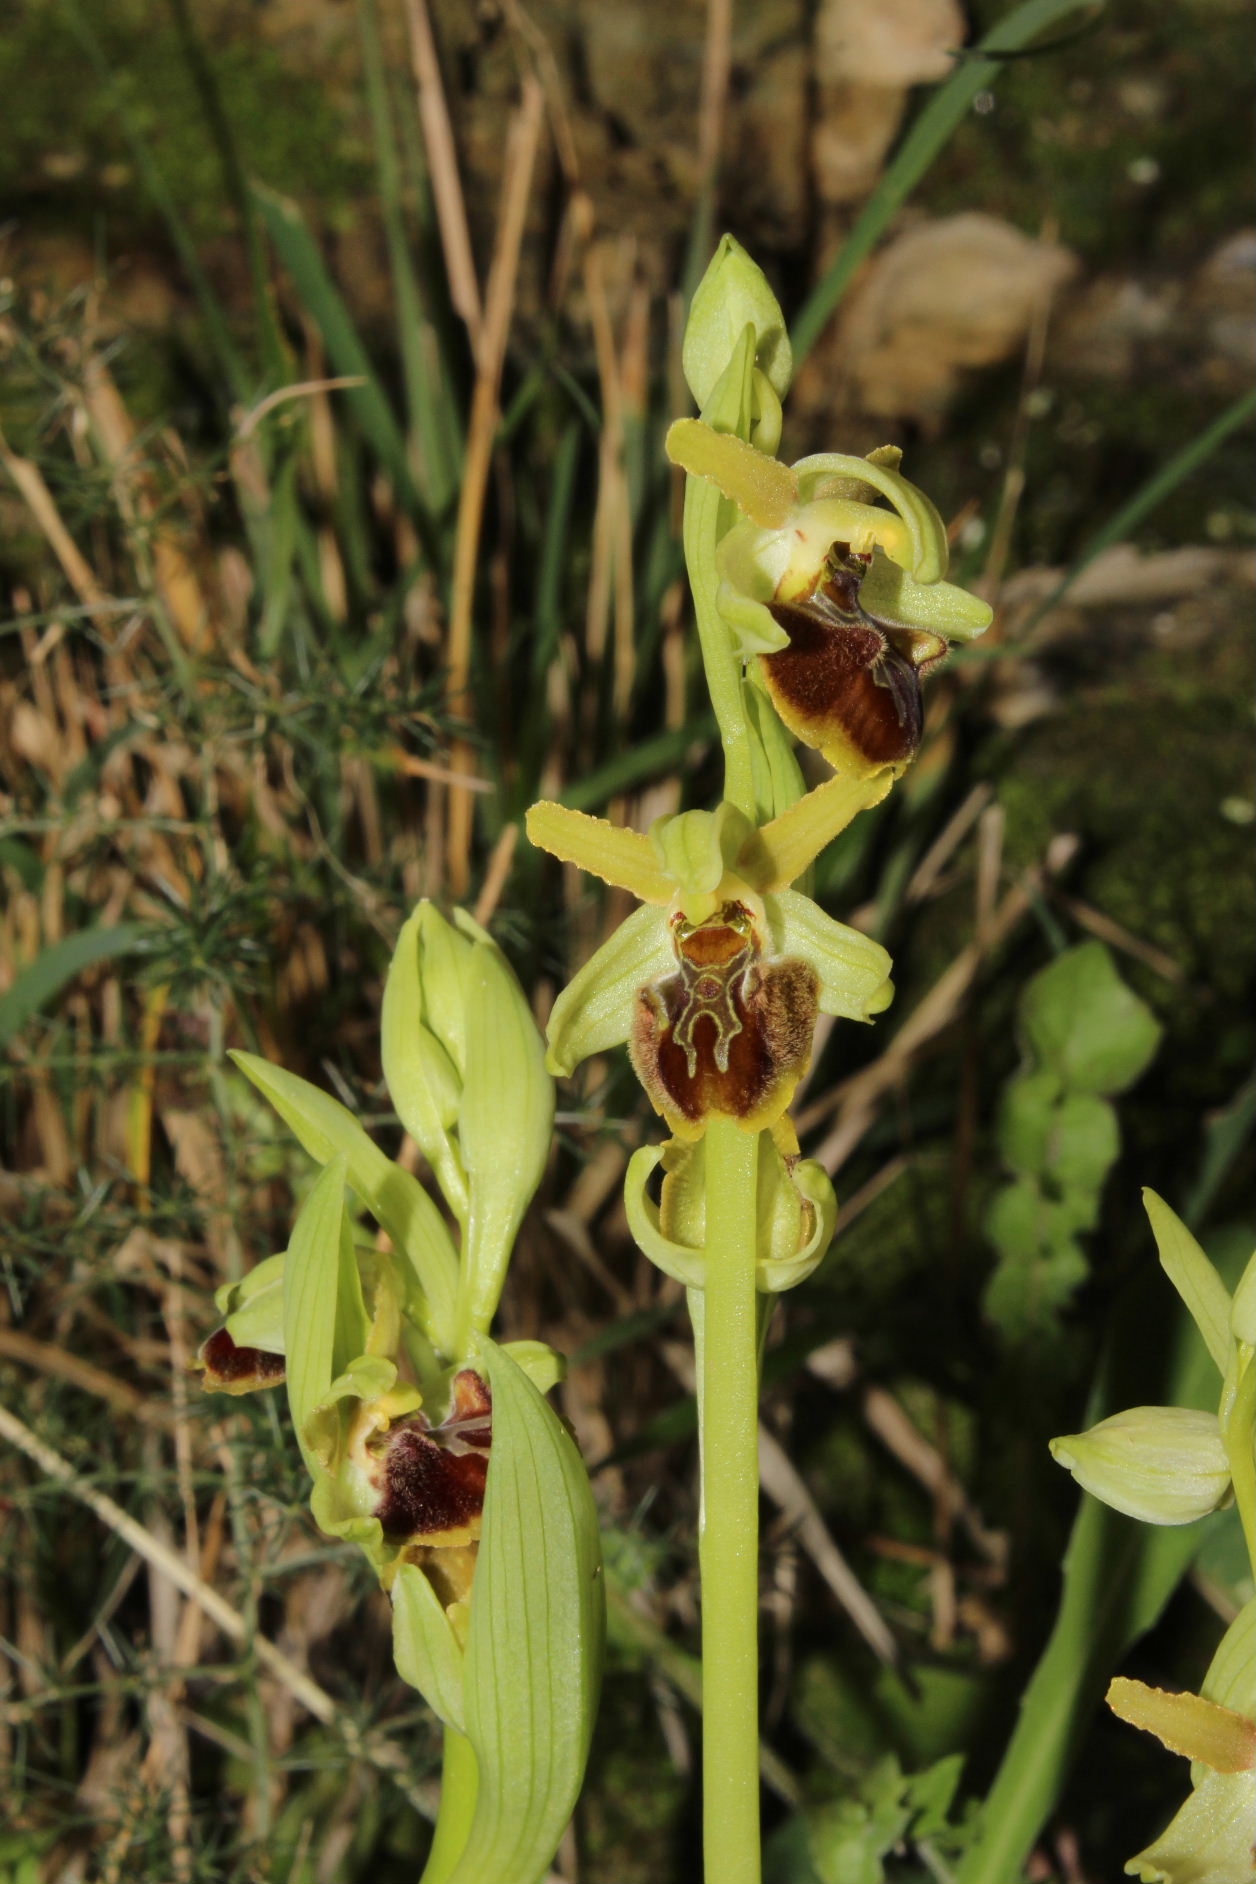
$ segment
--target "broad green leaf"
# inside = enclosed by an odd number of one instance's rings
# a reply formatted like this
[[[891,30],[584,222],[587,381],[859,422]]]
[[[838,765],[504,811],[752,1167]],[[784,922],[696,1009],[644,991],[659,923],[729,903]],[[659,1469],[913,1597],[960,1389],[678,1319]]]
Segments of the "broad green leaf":
[[[413,1176],[386,1158],[344,1105],[305,1080],[254,1055],[236,1051],[230,1057],[278,1111],[308,1154],[323,1165],[338,1153],[345,1158],[348,1183],[412,1263],[426,1298],[423,1313],[425,1329],[447,1354],[452,1354],[458,1261],[443,1221],[429,1197]]]
[[[479,1789],[470,1837],[449,1884],[536,1884],[553,1857],[580,1789],[594,1720],[605,1626],[601,1557],[596,1514],[587,1476],[573,1441],[552,1409],[502,1350],[486,1339],[481,1344],[493,1397],[493,1438],[464,1672],[466,1731],[478,1759]]]
[[[465,912],[457,910],[454,923],[474,944],[462,962],[467,1061],[459,1117],[459,1138],[471,1199],[463,1253],[456,1352],[462,1355],[471,1331],[486,1332],[494,1315],[519,1226],[543,1174],[550,1150],[554,1111],[554,1085],[545,1063],[545,1046],[517,978],[494,942]]]
[[[1085,1255],[1075,1237],[1067,1208],[1045,1197],[1033,1179],[1023,1179],[996,1192],[987,1212],[984,1229],[1002,1258],[983,1290],[983,1311],[1010,1341],[1028,1340],[1051,1324],[1089,1271]]]
[[[287,1362],[286,1387],[292,1419],[307,1467],[314,1468],[305,1435],[306,1421],[328,1392],[334,1375],[333,1357],[341,1245],[346,1218],[344,1204],[346,1160],[338,1155],[328,1163],[298,1215],[284,1265],[283,1292],[284,1349]]]
[[[1097,941],[1089,941],[1066,951],[1030,981],[1021,999],[1020,1017],[1028,1042],[1038,1060],[1072,1091],[1105,1094],[1121,1092],[1135,1081],[1153,1058],[1163,1031],[1148,1007],[1121,981],[1107,947]]]
[[[998,1129],[999,1148],[1008,1166],[1019,1175],[1040,1178],[1046,1174],[1049,1160],[1048,1142],[1061,1093],[1060,1080],[1054,1073],[1043,1069],[1016,1075],[1004,1088],[999,1108]]]
[[[61,989],[91,965],[134,951],[147,932],[140,924],[125,924],[82,930],[44,948],[33,962],[20,972],[10,988],[0,998],[0,1048],[4,1047],[39,1009],[55,998]]]
[[[1225,1376],[1231,1357],[1230,1296],[1215,1268],[1184,1224],[1154,1191],[1145,1187],[1142,1196],[1157,1244],[1162,1267],[1190,1313],[1219,1371]]]
[[[429,1579],[415,1564],[401,1563],[392,1587],[394,1661],[401,1678],[420,1692],[442,1721],[464,1732],[463,1648]]]

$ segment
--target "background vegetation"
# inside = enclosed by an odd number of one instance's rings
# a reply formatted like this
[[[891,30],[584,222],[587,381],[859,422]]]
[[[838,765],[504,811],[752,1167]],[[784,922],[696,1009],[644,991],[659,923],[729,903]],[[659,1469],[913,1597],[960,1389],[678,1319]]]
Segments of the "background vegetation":
[[[1051,1625],[1075,1493],[1044,1440],[1082,1425],[1099,1357],[1125,1373],[1111,1404],[1161,1401],[1175,1319],[1136,1198],[1152,1182],[1223,1260],[1248,1240],[1252,1126],[1250,662],[1253,230],[1248,227],[1246,11],[1221,0],[1162,9],[1037,7],[1038,34],[1004,61],[952,60],[965,31],[1008,30],[1026,8],[965,22],[948,5],[584,6],[433,7],[303,0],[256,9],[30,0],[3,44],[0,567],[11,598],[0,646],[0,1383],[32,1446],[0,1449],[0,1762],[6,1762],[0,1877],[36,1880],[405,1880],[421,1866],[438,1742],[426,1712],[391,1673],[385,1601],[309,1524],[297,1448],[274,1402],[205,1399],[190,1367],[220,1282],[280,1247],[311,1170],[223,1056],[232,1044],[264,1052],[336,1091],[397,1152],[376,1043],[381,976],[400,921],[419,895],[466,900],[494,930],[544,1015],[555,990],[625,911],[516,842],[521,811],[542,793],[638,826],[717,790],[661,430],[685,406],[677,359],[682,296],[725,226],[760,258],[812,344],[787,411],[786,456],[897,441],[952,523],[957,572],[999,604],[995,630],[933,685],[927,746],[908,781],[823,862],[819,893],[894,952],[898,999],[878,1025],[825,1039],[800,1107],[805,1147],[838,1177],[843,1229],[825,1268],[778,1312],[764,1410],[766,1744],[778,1875],[801,1884],[822,1846],[835,1879],[945,1877],[965,1835],[937,1804],[964,1755],[961,1799],[984,1793]],[[511,1271],[503,1323],[573,1356],[562,1405],[594,1470],[609,1537],[612,1650],[591,1780],[559,1865],[569,1884],[688,1880],[696,1868],[693,1408],[678,1292],[632,1251],[617,1196],[627,1154],[655,1127],[619,1055],[565,1091],[552,1169]],[[1116,1100],[1120,1156],[1065,1236],[1058,1216],[1078,1177],[1045,1160],[1027,1216],[988,1215],[1019,1169],[1004,1092],[1035,1060],[1022,1031],[1033,978],[1080,942],[1097,943],[1162,1029],[1151,1065]],[[1170,1816],[1186,1770],[1097,1714],[1029,1868],[1034,1880],[1105,1879]],[[1127,1673],[1189,1688],[1243,1594],[1237,1529],[1222,1515]],[[1117,1027],[1122,996],[1099,993],[1087,1029]]]

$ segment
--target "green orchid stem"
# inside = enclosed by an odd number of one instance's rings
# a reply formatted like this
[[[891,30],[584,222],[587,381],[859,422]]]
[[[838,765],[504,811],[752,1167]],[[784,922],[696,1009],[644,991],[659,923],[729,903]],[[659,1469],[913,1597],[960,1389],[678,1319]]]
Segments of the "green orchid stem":
[[[453,1727],[446,1724],[444,1731],[440,1804],[430,1851],[420,1884],[445,1884],[454,1873],[467,1842],[475,1810],[479,1780],[476,1756],[470,1741]]]
[[[1256,1461],[1253,1457],[1253,1427],[1256,1422],[1256,1362],[1248,1365],[1242,1377],[1234,1403],[1225,1425],[1225,1442],[1231,1466],[1233,1492],[1253,1573],[1256,1574]]]
[[[753,733],[749,723],[741,665],[733,647],[730,632],[715,603],[718,584],[714,551],[718,542],[721,505],[731,508],[714,485],[701,478],[686,478],[683,538],[707,686],[719,728],[725,763],[724,797],[754,822],[756,813],[752,749]]]
[[[758,1689],[758,1375],[756,1291],[756,1196],[758,1140],[731,1121],[716,1117],[709,1122],[706,1135],[706,1280],[701,1364],[703,1513],[701,1534],[704,1845],[706,1884],[758,1884],[760,1877]]]

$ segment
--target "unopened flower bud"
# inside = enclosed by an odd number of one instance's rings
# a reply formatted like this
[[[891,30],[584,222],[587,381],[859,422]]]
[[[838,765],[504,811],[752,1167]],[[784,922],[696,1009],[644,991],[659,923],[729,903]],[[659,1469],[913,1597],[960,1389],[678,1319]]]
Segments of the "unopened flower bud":
[[[778,401],[788,389],[792,373],[792,355],[782,311],[761,269],[733,237],[724,235],[691,302],[682,350],[684,376],[700,409],[704,408],[732,357],[747,325],[753,326],[755,336],[754,362]]]
[[[1084,1433],[1056,1438],[1049,1443],[1053,1457],[1068,1470],[1082,1487],[1113,1508],[1142,1521],[1168,1525],[1186,1524],[1209,1514],[1225,1502],[1230,1492],[1230,1468],[1216,1415],[1190,1409],[1143,1406],[1120,1411]]]
[[[456,910],[451,924],[427,901],[420,903],[401,931],[385,988],[381,1032],[383,1070],[399,1117],[421,1148],[464,1231],[461,1324],[456,1333],[455,1350],[464,1353],[469,1332],[488,1328],[519,1224],[537,1186],[548,1155],[553,1115],[553,1084],[545,1068],[543,1043],[517,979],[491,937],[463,911]]]

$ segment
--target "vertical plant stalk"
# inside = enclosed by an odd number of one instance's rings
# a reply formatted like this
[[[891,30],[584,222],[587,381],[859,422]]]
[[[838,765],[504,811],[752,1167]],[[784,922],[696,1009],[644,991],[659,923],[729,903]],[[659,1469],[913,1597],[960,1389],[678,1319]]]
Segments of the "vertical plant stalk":
[[[759,1385],[756,1319],[756,1270],[758,1138],[727,1118],[713,1117],[706,1132],[706,1281],[701,1369],[703,1506],[701,1535],[704,1836],[705,1874],[710,1884],[757,1884],[760,1877],[758,1686],[758,1466],[757,1433]]]
[[[714,562],[714,546],[719,541],[720,505],[728,502],[710,482],[689,476],[686,481],[683,530],[685,553],[708,690],[719,728],[725,767],[724,798],[753,819],[756,814],[751,740],[741,667],[733,651],[730,634],[715,602],[718,585]]]

